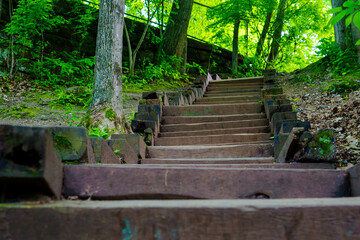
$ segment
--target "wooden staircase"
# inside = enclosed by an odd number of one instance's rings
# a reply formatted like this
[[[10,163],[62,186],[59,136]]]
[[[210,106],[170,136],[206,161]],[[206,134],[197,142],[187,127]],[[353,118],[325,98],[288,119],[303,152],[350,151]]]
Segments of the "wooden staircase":
[[[217,80],[210,83],[204,96],[197,99],[192,106],[164,106],[159,135],[155,140],[155,146],[147,147],[147,159],[142,159],[139,165],[115,165],[111,164],[64,166],[64,196],[70,198],[74,196],[93,201],[62,201],[31,208],[21,207],[10,207],[0,212],[0,240],[7,230],[17,239],[51,239],[178,239],[191,240],[234,239],[321,240],[360,239],[360,198],[345,198],[351,195],[349,174],[345,171],[334,170],[330,164],[312,163],[303,164],[289,163],[280,164],[274,163],[273,148],[269,126],[260,97],[264,78]],[[17,217],[22,220],[17,222],[18,228],[9,230],[1,223],[16,222]]]

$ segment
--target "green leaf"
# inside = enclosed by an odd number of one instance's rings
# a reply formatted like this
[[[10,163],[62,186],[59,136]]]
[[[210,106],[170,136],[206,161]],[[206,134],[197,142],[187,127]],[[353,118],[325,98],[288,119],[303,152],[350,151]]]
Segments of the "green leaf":
[[[330,14],[337,13],[343,10],[342,7],[335,7],[337,8],[333,8],[327,11],[329,12],[326,12]]]
[[[359,39],[356,43],[356,45],[360,45],[360,41]]]
[[[335,24],[340,21],[340,20],[346,16],[346,12],[345,11],[341,11],[340,13],[335,16],[334,16],[330,19],[330,23],[334,25]]]
[[[348,0],[350,1],[346,1],[343,5],[345,7],[350,7],[354,6],[355,2],[352,0]]]
[[[358,10],[354,16],[353,21],[353,22],[358,29],[360,29],[360,13]]]
[[[353,15],[354,16],[356,12],[352,13],[349,17],[347,17],[345,21],[346,27],[348,27],[351,23],[353,19]]]

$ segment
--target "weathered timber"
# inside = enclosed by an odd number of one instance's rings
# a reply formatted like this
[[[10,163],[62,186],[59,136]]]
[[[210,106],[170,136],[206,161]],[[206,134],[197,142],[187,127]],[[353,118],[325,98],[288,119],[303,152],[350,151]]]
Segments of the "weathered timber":
[[[137,154],[133,149],[127,142],[125,139],[114,139],[116,140],[110,139],[112,140],[107,140],[107,142],[110,147],[119,158],[121,159],[122,163],[131,164],[137,164],[139,159],[138,155]]]
[[[110,164],[121,164],[121,162],[120,158],[116,156],[114,152],[107,143],[106,140],[101,137],[95,137],[90,139],[94,150],[95,158],[97,163]]]
[[[48,128],[52,136],[53,136],[54,146],[59,157],[63,161],[77,161],[81,163],[95,163],[95,157],[90,139],[86,128],[82,127],[59,127],[56,126]]]
[[[36,195],[45,195],[54,196],[60,199],[63,175],[63,170],[61,162],[54,148],[52,138],[49,132],[46,128],[36,127],[30,127],[6,125],[0,125],[0,188],[2,192],[0,201],[6,201],[30,198]]]
[[[260,126],[258,127],[237,128],[221,129],[204,130],[198,131],[191,131],[171,132],[165,132],[159,133],[160,138],[161,137],[167,137],[186,136],[198,136],[216,134],[216,135],[227,134],[248,133],[266,133],[270,132],[270,130],[268,126]]]
[[[153,146],[147,148],[147,156],[151,158],[197,158],[201,159],[206,158],[227,158],[250,157],[269,157],[273,155],[273,147],[272,143],[260,143],[258,144],[255,143],[251,144],[245,144],[217,146],[214,145],[212,146]]]
[[[192,145],[215,144],[228,144],[235,143],[248,142],[265,141],[270,139],[270,133],[259,133],[257,134],[239,134],[217,135],[195,136],[188,137],[190,136],[182,137],[160,137],[155,140],[155,146],[171,146],[188,145]]]
[[[147,167],[143,165],[136,165],[125,167],[118,165],[83,165],[64,166],[64,196],[78,196],[82,198],[105,199],[124,199],[128,198],[137,199],[154,199],[178,198],[229,199],[250,198],[256,195],[263,195],[269,198],[303,198],[326,197],[341,197],[350,196],[350,183],[347,171],[332,170],[272,169],[238,169],[215,167],[217,168],[189,168]]]
[[[175,240],[181,239],[192,240],[206,239],[219,240],[227,239],[232,240],[244,239],[283,240],[295,239],[300,240],[341,240],[358,239],[360,235],[360,219],[359,215],[360,207],[360,198],[336,199],[322,198],[320,199],[283,199],[271,200],[267,199],[249,200],[203,200],[125,201],[63,201],[35,206],[17,205],[3,207],[0,217],[0,221],[5,223],[0,231],[0,235],[14,239],[38,240],[39,238],[56,240],[71,239],[87,240],[92,239],[146,239],[160,236],[164,239]]]
[[[262,126],[267,126],[268,124],[268,120],[266,119],[253,119],[251,120],[227,121],[221,122],[210,122],[200,123],[178,124],[173,124],[163,125],[160,127],[160,131],[163,132],[175,132],[186,131],[197,131],[211,129],[216,129],[237,128],[253,127]]]
[[[227,115],[232,114],[257,113],[261,113],[263,108],[263,104],[244,103],[246,104],[238,104],[216,105],[207,106],[209,105],[184,106],[163,106],[163,116],[193,116],[216,115]]]
[[[112,140],[123,139],[127,140],[126,141],[133,149],[137,154],[139,158],[145,158],[146,150],[146,145],[142,137],[138,134],[112,134],[111,137]]]
[[[163,125],[170,124],[192,123],[200,123],[211,122],[232,121],[246,120],[253,119],[263,119],[265,118],[265,114],[261,113],[256,113],[254,114],[242,114],[226,115],[204,116],[185,116],[187,117],[181,116],[164,116],[161,121]]]

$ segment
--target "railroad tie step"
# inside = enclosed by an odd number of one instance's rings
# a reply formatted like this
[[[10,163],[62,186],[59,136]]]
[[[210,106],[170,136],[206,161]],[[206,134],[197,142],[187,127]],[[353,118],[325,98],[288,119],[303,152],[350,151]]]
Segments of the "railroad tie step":
[[[197,158],[201,159],[206,158],[228,158],[251,157],[269,157],[273,156],[273,144],[269,142],[270,143],[251,143],[232,145],[212,145],[204,146],[200,145],[196,146],[153,146],[147,148],[147,157],[152,158],[160,158],[164,159],[171,158]]]
[[[195,116],[218,115],[242,114],[261,113],[263,110],[263,105],[258,103],[242,103],[238,104],[204,105],[182,106],[163,106],[163,116]]]
[[[242,120],[234,121],[212,122],[199,123],[179,124],[173,124],[161,125],[160,130],[162,132],[175,132],[186,131],[195,131],[213,129],[239,128],[256,127],[263,126],[267,126],[268,124],[268,120],[266,119],[253,119],[251,120]]]
[[[188,136],[192,136],[213,135],[231,134],[244,133],[269,133],[270,131],[268,126],[258,126],[256,127],[235,128],[221,129],[217,129],[201,130],[189,131],[169,132],[161,132],[159,133],[159,137],[173,137]]]
[[[251,142],[264,141],[268,140],[272,134],[268,133],[248,134],[239,134],[217,135],[194,136],[188,137],[190,136],[182,137],[162,137],[155,139],[155,146],[170,146],[191,145],[200,145],[209,144],[207,145],[216,144],[232,144],[244,142]]]
[[[68,165],[64,167],[64,197],[77,196],[83,199],[89,198],[106,200],[111,199],[190,199],[234,199],[255,198],[260,197],[273,199],[284,198],[310,198],[333,197],[345,197],[350,196],[350,182],[346,171],[319,169],[287,169],[251,168],[247,169],[241,168],[201,167],[168,167],[164,166],[154,167],[148,167],[144,165],[129,165],[124,167],[120,165]]]
[[[225,115],[195,116],[166,116],[162,117],[162,124],[172,124],[191,123],[200,123],[211,122],[232,121],[246,120],[253,119],[265,119],[266,115],[263,113],[255,113],[253,114],[243,114]]]
[[[318,198],[314,199],[259,199],[255,201],[250,199],[238,200],[179,200],[113,201],[84,201],[80,203],[76,201],[59,201],[30,207],[17,204],[2,206],[2,215],[6,217],[5,232],[7,228],[14,239],[39,239],[39,235],[44,239],[60,240],[72,238],[77,239],[82,239],[89,235],[91,239],[130,239],[134,236],[138,239],[149,239],[149,236],[161,236],[161,239],[185,239],[189,240],[204,239],[271,239],[284,240],[293,239],[324,240],[357,239],[358,233],[360,205],[360,198],[333,199],[329,198]]]

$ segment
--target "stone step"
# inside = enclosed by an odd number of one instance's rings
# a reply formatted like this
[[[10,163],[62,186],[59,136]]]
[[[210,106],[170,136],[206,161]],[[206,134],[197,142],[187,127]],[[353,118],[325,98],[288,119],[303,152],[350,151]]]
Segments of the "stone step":
[[[211,97],[204,97],[196,99],[196,103],[204,103],[215,102],[232,101],[249,101],[260,100],[260,96],[258,95],[254,95],[252,96],[229,96]]]
[[[215,129],[196,131],[190,131],[170,132],[161,132],[159,133],[159,137],[168,137],[187,136],[197,136],[208,135],[212,135],[216,134],[217,135],[226,134],[247,133],[269,133],[270,131],[269,127],[267,126],[259,126],[257,127],[236,128],[222,129]]]
[[[216,158],[194,159],[183,159],[179,158],[175,159],[162,159],[154,158],[148,159],[150,158],[143,159],[141,160],[141,164],[180,164],[188,165],[186,164],[201,165],[208,165],[206,164],[215,165],[213,164],[220,165],[218,164],[225,165],[223,164],[232,165],[247,164],[251,165],[262,164],[274,164],[274,160],[275,161],[273,157],[259,157],[257,158],[253,157],[250,157],[246,158],[228,158],[224,159]]]
[[[226,160],[222,160],[228,163],[221,163],[222,159],[214,160],[213,164],[211,161],[206,162],[206,159],[203,164],[199,161],[200,159],[187,160],[183,161],[175,159],[145,159],[141,161],[141,164],[146,165],[149,167],[158,167],[166,165],[166,167],[185,167],[192,168],[196,167],[223,168],[235,168],[242,169],[255,168],[259,168],[264,169],[262,168],[298,169],[335,169],[335,165],[328,163],[290,163],[258,163],[253,160],[254,163],[243,164],[239,163],[230,163]],[[190,163],[195,162],[197,163]],[[268,159],[271,160],[271,158]]]
[[[344,198],[340,200],[335,198],[313,198],[311,199],[259,199],[255,201],[250,199],[232,200],[173,200],[103,201],[57,201],[50,203],[32,205],[16,204],[2,206],[0,221],[5,223],[2,228],[6,239],[22,239],[33,240],[44,239],[60,240],[69,239],[177,239],[195,240],[204,239],[218,240],[231,239],[266,239],[287,240],[291,239],[304,240],[325,240],[358,239],[360,220],[360,198]]]
[[[232,121],[244,120],[255,119],[263,119],[267,116],[263,113],[256,113],[254,114],[245,114],[225,115],[204,116],[197,116],[189,117],[191,116],[186,117],[180,116],[164,116],[162,119],[162,124],[171,124],[192,123],[200,123],[211,122]]]
[[[252,142],[269,140],[271,133],[263,133],[251,134],[245,133],[247,134],[239,134],[217,135],[198,136],[172,137],[162,137],[155,139],[155,146],[170,146],[193,145],[202,145],[209,144],[207,145],[218,144],[233,144],[245,142]]]
[[[175,124],[161,125],[160,130],[162,132],[170,132],[191,131],[196,131],[205,130],[216,129],[237,128],[255,127],[260,126],[267,126],[268,124],[268,120],[266,119],[252,119],[250,120],[229,121],[217,122],[193,123],[185,124]]]
[[[257,113],[261,113],[263,110],[263,105],[258,103],[239,103],[241,104],[236,104],[214,105],[204,105],[182,106],[163,106],[163,116],[196,116],[217,115],[243,114]]]
[[[147,148],[147,157],[152,158],[168,159],[169,158],[197,158],[201,159],[208,158],[228,158],[251,157],[269,157],[273,156],[273,144],[269,142],[270,143],[264,143],[244,144],[216,146],[217,145],[207,146],[153,146]]]
[[[94,165],[68,165],[64,167],[64,197],[77,196],[83,199],[89,198],[106,200],[125,199],[170,199],[189,199],[193,198],[210,199],[234,199],[263,197],[272,199],[285,198],[308,198],[331,197],[343,197],[350,196],[350,183],[348,173],[340,170],[304,169],[251,169],[196,167],[192,168],[184,167],[148,167],[144,165],[138,165],[122,167],[115,165]]]

